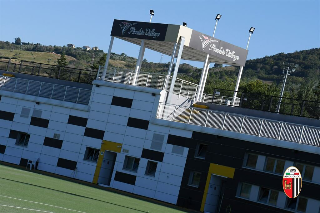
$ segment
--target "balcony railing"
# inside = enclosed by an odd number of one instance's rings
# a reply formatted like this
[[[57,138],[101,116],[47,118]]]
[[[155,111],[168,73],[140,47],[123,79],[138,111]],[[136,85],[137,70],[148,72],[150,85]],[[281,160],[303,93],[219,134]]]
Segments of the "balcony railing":
[[[281,100],[279,114],[283,114],[304,117],[312,118],[316,119],[320,119],[320,102],[314,101],[296,99],[283,97]],[[280,96],[265,96],[255,93],[245,93],[238,90],[236,100],[235,107],[239,107],[244,108],[270,112],[277,113],[277,107],[280,100]],[[225,105],[229,106],[232,105],[232,98],[234,91],[232,90],[226,90],[215,88],[213,94],[204,94],[202,102],[205,103],[211,103],[219,105]]]
[[[154,73],[140,72],[137,77],[137,81],[136,86],[148,87],[162,90],[164,89],[169,90],[171,83],[172,76],[168,78],[165,74]],[[126,84],[132,85],[135,72],[131,70],[116,69],[108,70],[106,74],[105,80],[110,82]],[[186,96],[184,97],[193,98],[196,94],[198,85],[179,78],[177,78],[175,83],[173,92],[176,94]],[[100,67],[98,71],[97,78],[100,81],[102,76],[103,67]],[[168,86],[165,88],[166,82],[168,82]]]
[[[97,70],[87,70],[75,68],[67,67],[59,67],[55,65],[52,65],[27,61],[22,61],[19,63],[15,63],[10,59],[4,58],[0,58],[0,70],[19,73],[39,76],[57,79],[70,81],[82,83],[91,84],[93,80],[95,80],[97,74]]]
[[[219,111],[189,107],[182,112],[178,110],[179,106],[160,104],[158,109],[157,118],[160,119],[189,124],[224,130],[261,137],[287,141],[315,146],[320,146],[320,128],[279,121],[272,120],[255,117],[247,116]]]
[[[31,80],[26,79],[16,78],[1,77],[0,86],[0,90],[18,93],[51,99],[79,104],[88,105],[90,98],[91,94],[91,90],[80,88],[61,85]]]

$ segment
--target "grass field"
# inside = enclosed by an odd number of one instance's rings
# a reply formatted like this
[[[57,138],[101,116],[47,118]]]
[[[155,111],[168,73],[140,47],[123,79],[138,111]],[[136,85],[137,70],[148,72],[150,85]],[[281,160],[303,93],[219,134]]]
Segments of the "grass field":
[[[115,212],[120,213],[148,213],[177,213],[182,211],[123,195],[113,192],[95,188],[39,174],[0,165],[0,213],[11,213],[42,212],[67,213],[75,212],[82,213],[111,213]]]

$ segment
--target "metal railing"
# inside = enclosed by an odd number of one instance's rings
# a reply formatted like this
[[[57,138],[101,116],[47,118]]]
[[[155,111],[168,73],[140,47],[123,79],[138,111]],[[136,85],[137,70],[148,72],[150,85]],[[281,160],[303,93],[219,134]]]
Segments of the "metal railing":
[[[0,77],[0,90],[18,93],[29,95],[46,98],[62,101],[70,102],[79,104],[88,105],[90,98],[91,94],[91,90],[81,88],[73,87],[57,84],[43,82],[25,79],[18,78]]]
[[[70,81],[82,83],[91,84],[95,78],[97,74],[97,70],[87,70],[75,68],[67,67],[59,67],[55,65],[52,65],[27,61],[22,61],[19,63],[15,63],[10,59],[0,57],[0,70],[19,73],[39,76],[57,79]]]
[[[136,86],[148,87],[162,90],[165,89],[168,91],[170,87],[172,78],[170,75],[169,79],[166,75],[159,73],[154,73],[140,72],[137,77]],[[105,80],[110,82],[126,84],[132,85],[135,72],[131,70],[120,69],[116,69],[108,70],[106,74]],[[193,98],[196,94],[198,87],[198,85],[179,78],[177,78],[174,86],[174,90],[173,90],[175,94],[182,95],[188,98]],[[103,66],[101,66],[98,71],[97,78],[100,81],[102,77]],[[167,88],[165,88],[165,83],[168,82]]]
[[[280,97],[278,96],[264,96],[260,94],[256,93],[246,93],[239,91],[237,91],[238,96],[236,100],[235,107],[239,107],[244,108],[270,112],[277,113],[277,107],[279,103]],[[292,98],[285,98],[283,97],[281,101],[281,106],[279,114],[283,114],[311,118],[320,119],[320,102],[314,101],[294,99]],[[207,103],[211,103],[221,105],[225,105],[229,106],[232,105],[232,98],[234,91],[232,90],[226,90],[215,88],[213,94],[204,94],[202,102]]]
[[[262,137],[293,142],[301,144],[305,144],[320,147],[320,128],[279,121],[271,120],[262,118],[247,116],[219,111],[190,107],[180,114],[172,116],[173,110],[177,106],[160,104],[158,109],[157,118],[160,119],[189,124],[224,130]]]

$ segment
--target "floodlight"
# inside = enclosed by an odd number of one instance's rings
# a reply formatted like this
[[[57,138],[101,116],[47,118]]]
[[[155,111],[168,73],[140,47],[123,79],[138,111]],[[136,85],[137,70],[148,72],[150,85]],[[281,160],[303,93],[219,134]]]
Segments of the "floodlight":
[[[249,33],[253,34],[253,33],[255,29],[254,27],[251,27],[249,31]]]
[[[187,27],[187,23],[185,22],[183,22],[183,26]]]
[[[150,10],[150,15],[154,16],[154,10]]]
[[[222,15],[218,14],[217,13],[215,20],[220,20],[220,19]]]

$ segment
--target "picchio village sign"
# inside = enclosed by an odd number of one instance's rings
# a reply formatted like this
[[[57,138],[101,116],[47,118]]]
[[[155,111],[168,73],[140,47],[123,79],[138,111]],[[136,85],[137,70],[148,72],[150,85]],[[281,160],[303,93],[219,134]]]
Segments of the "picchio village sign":
[[[150,49],[154,48],[154,50],[161,52],[161,48],[170,48],[163,50],[163,53],[170,55],[173,49],[174,43],[178,42],[180,37],[182,36],[186,39],[184,45],[195,50],[187,49],[187,48],[182,52],[193,51],[190,53],[182,54],[182,59],[189,54],[188,60],[195,60],[205,61],[206,55],[209,54],[212,60],[218,63],[227,64],[237,66],[245,66],[248,51],[244,49],[223,41],[204,34],[190,28],[179,25],[164,24],[156,23],[121,20],[114,20],[113,27],[110,35],[139,45],[140,43],[137,39],[148,40],[148,44]],[[152,42],[154,41],[162,41],[167,42],[162,47],[160,43]],[[195,56],[193,59],[190,55]]]

